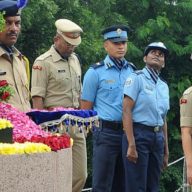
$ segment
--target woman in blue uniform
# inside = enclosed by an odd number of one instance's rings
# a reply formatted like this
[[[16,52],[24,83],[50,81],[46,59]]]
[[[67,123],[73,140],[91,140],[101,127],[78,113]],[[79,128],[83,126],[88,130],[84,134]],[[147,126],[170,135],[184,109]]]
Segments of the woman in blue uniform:
[[[148,45],[145,50],[143,59],[146,65],[142,70],[136,71],[129,76],[125,83],[124,89],[123,112],[123,119],[124,133],[122,147],[125,171],[126,192],[159,192],[159,182],[161,169],[166,167],[168,163],[168,152],[167,129],[166,116],[169,109],[169,90],[167,84],[158,76],[165,65],[165,60],[168,54],[168,50],[162,42],[155,42]]]

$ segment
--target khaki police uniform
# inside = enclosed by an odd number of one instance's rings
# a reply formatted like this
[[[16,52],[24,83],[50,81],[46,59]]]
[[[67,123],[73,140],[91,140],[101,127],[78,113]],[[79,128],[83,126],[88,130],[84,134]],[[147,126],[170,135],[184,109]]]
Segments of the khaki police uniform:
[[[185,126],[188,127],[192,127],[192,87],[190,87],[185,91],[184,92],[182,98],[180,100],[180,125],[181,127]]]
[[[65,107],[79,108],[79,99],[81,91],[81,68],[80,63],[75,53],[72,53],[67,59],[63,58],[56,50],[53,45],[49,50],[37,58],[34,63],[32,70],[32,87],[31,92],[32,96],[39,96],[43,98],[43,102],[44,108],[48,108],[47,109],[60,106]],[[74,142],[72,149],[72,158],[73,164],[72,177],[72,192],[80,192],[83,188],[86,181],[87,175],[87,161],[86,142],[84,134],[79,132],[79,130],[69,130],[69,133]],[[74,46],[78,46],[81,42],[80,32],[83,30],[77,25],[71,21],[66,19],[59,19],[54,23],[57,29],[57,33],[61,35],[66,42]]]
[[[79,108],[79,100],[81,85],[81,69],[80,64],[78,59],[74,53],[66,60],[61,57],[52,45],[49,51],[38,57],[35,61],[32,70],[32,88],[31,92],[32,96],[39,96],[43,98],[44,102],[44,108],[58,107],[56,106]]]
[[[13,52],[12,59],[10,59],[8,54],[0,46],[0,69],[2,69],[7,73],[4,75],[0,76],[0,80],[7,80],[7,81],[14,90],[14,95],[9,98],[8,103],[9,103],[21,111],[26,112],[30,110],[30,101],[29,103],[30,97],[29,88],[29,84],[26,71],[26,64],[23,59],[23,57],[19,51],[15,48],[13,48]]]
[[[38,57],[34,63],[32,70],[32,86],[31,93],[32,97],[37,96],[43,97],[44,103],[45,108],[49,108],[61,106],[64,107],[68,107],[79,108],[79,100],[81,88],[81,69],[80,64],[78,59],[74,53],[66,60],[61,57],[57,52],[53,46],[48,51],[39,57]],[[73,192],[80,192],[84,185],[86,180],[87,174],[87,162],[86,141],[83,133],[79,133],[79,131],[75,131],[75,133],[71,130],[69,130],[69,134],[74,141],[74,144],[72,149],[73,167],[73,179],[72,177],[73,185]]]

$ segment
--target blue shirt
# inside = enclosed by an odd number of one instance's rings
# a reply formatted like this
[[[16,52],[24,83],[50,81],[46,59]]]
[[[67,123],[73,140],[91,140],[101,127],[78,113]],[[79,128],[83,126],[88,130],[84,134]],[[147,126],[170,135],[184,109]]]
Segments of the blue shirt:
[[[135,122],[150,126],[163,126],[164,124],[164,119],[169,109],[169,90],[167,84],[159,78],[157,79],[157,83],[155,84],[146,68],[145,68],[141,71],[132,73],[128,78],[126,81],[124,88],[124,94],[132,98],[135,103],[135,104],[132,110],[132,116],[133,122]]]
[[[122,109],[123,93],[123,89],[125,81],[130,73],[134,71],[133,67],[129,62],[128,64],[127,60],[120,71],[117,67],[109,57],[108,55],[107,55],[104,61],[104,65],[99,65],[95,67],[94,66],[89,68],[84,77],[81,100],[82,99],[83,100],[89,101],[95,103],[93,104],[93,108],[96,112],[97,110],[98,116],[99,118],[111,121],[121,121],[122,119]]]

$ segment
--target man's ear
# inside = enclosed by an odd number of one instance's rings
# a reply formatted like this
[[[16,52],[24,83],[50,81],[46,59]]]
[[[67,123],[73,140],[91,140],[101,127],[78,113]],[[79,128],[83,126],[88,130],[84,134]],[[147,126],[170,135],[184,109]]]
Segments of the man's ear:
[[[165,63],[163,63],[162,66],[163,69],[165,67]]]
[[[105,41],[103,45],[105,50],[108,51],[108,41]]]
[[[145,57],[144,55],[143,60],[146,64],[146,56]]]

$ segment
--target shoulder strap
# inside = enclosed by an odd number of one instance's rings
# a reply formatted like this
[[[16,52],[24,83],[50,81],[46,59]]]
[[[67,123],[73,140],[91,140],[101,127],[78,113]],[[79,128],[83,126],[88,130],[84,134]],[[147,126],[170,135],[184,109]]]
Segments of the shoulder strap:
[[[134,73],[138,75],[143,74],[143,71],[141,70],[135,70]]]
[[[132,70],[137,70],[137,68],[132,62],[128,62],[128,64],[134,69]]]
[[[95,69],[104,65],[104,61],[101,61],[92,65],[90,66]]]
[[[25,66],[28,80],[28,83],[30,83],[30,66],[28,58],[24,56],[22,56],[23,59],[26,65]]]

